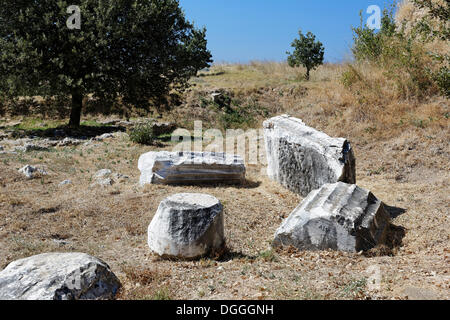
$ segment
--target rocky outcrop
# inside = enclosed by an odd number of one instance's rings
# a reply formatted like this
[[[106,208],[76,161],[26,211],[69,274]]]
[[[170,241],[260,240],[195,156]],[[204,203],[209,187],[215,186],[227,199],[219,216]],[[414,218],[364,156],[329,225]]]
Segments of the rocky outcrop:
[[[33,179],[36,173],[41,175],[43,176],[48,174],[44,169],[35,167],[30,165],[27,165],[18,170],[18,172],[24,175],[27,179]]]
[[[325,134],[307,126],[299,119],[284,115],[264,121],[264,132],[268,166],[267,170],[268,176],[290,190],[303,196],[307,196],[312,190],[319,188],[327,183],[344,182],[352,184],[356,183],[355,158],[350,144],[345,138],[332,138]]]
[[[46,147],[34,144],[30,144],[28,143],[23,146],[19,146],[14,148],[14,151],[18,152],[22,152],[39,151],[48,151],[48,148]]]
[[[93,179],[94,183],[90,186],[101,186],[105,187],[113,185],[116,182],[123,182],[129,178],[128,176],[118,173],[114,173],[109,169],[101,169],[94,174]]]
[[[273,246],[292,246],[299,249],[314,250],[321,250],[330,249],[351,252],[358,252],[362,250],[368,250],[378,245],[387,243],[390,226],[390,215],[385,209],[383,203],[370,192],[357,186],[339,182],[334,184],[326,184],[322,188],[312,191],[281,225],[275,235]]]
[[[68,179],[66,180],[65,180],[61,182],[60,182],[58,186],[60,186],[71,185],[72,183],[72,181]]]
[[[57,142],[57,146],[61,147],[72,146],[77,146],[81,144],[85,143],[85,140],[72,138],[66,137],[61,141]]]
[[[95,141],[102,141],[106,139],[110,139],[116,137],[111,133],[107,133],[103,134],[92,139]]]
[[[215,183],[240,183],[244,181],[245,177],[245,166],[241,157],[222,153],[200,152],[167,152],[150,152],[142,155],[139,160],[138,167],[141,172],[140,181],[140,185],[151,184],[190,184]]]
[[[103,169],[99,170],[95,173],[94,178],[99,179],[101,179],[109,177],[112,175],[112,171],[109,169]]]
[[[120,287],[120,283],[116,276],[112,273],[108,265],[102,261],[98,259],[83,253],[46,253],[19,260],[10,263],[0,274],[0,300],[80,300],[113,299]]]
[[[185,194],[173,195],[167,198],[160,203],[156,214],[152,220],[148,228],[148,245],[153,252],[163,257],[173,257],[185,259],[191,259],[200,257],[223,247],[224,243],[223,207],[219,200],[212,196],[204,194]]]

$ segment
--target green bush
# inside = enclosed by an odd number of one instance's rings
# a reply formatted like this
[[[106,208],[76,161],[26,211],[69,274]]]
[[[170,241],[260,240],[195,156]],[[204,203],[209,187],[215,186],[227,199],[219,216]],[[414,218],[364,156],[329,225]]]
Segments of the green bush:
[[[129,132],[130,140],[136,143],[146,145],[152,145],[156,139],[153,128],[153,124],[152,122],[149,122],[137,125]]]
[[[360,61],[363,60],[376,61],[381,57],[386,46],[386,40],[395,35],[395,21],[393,7],[391,10],[385,9],[383,11],[381,23],[381,31],[376,32],[363,23],[363,19],[362,12],[360,13],[361,21],[360,27],[352,28],[354,35],[354,44],[352,48],[352,52],[355,58]]]
[[[404,98],[414,97],[419,99],[439,93],[439,88],[444,95],[448,95],[448,68],[445,63],[445,57],[439,56],[435,57],[425,50],[425,44],[434,38],[420,37],[426,31],[417,29],[410,33],[405,32],[404,28],[396,29],[394,14],[394,6],[389,9],[383,9],[381,29],[377,32],[364,25],[361,13],[361,26],[357,28],[352,28],[354,35],[354,43],[352,49],[353,54],[357,62],[367,62],[382,70],[387,80],[393,81],[400,96]],[[354,69],[348,68],[342,75],[341,81],[347,88],[359,80]]]
[[[250,97],[245,103],[238,99],[233,99],[230,104],[224,110],[224,111],[219,118],[224,129],[228,129],[245,128],[249,128],[255,125],[257,120],[256,120],[259,115],[265,118],[269,117],[269,111],[264,107],[260,105],[257,101]]]
[[[448,67],[444,66],[445,67],[440,68],[438,72],[435,73],[435,79],[438,84],[438,85],[441,90],[442,94],[448,98],[450,98],[450,70]]]

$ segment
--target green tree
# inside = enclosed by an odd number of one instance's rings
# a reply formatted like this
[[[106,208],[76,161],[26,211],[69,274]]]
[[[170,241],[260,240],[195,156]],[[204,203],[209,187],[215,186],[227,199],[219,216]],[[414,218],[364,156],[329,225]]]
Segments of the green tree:
[[[304,66],[307,70],[306,75],[306,79],[309,80],[310,78],[310,71],[314,69],[323,64],[324,58],[324,48],[321,42],[315,40],[316,36],[310,32],[305,35],[302,34],[301,30],[299,30],[299,39],[294,39],[291,45],[294,49],[294,53],[287,52],[288,56],[288,63],[290,67]]]
[[[52,97],[59,96],[71,97],[71,112],[69,126],[79,126],[84,97],[89,95],[101,101],[119,101],[126,106],[132,106],[148,109],[151,104],[159,106],[171,90],[182,91],[187,88],[189,79],[201,69],[208,66],[212,62],[210,53],[207,49],[206,30],[197,28],[186,19],[178,0],[77,0],[81,15],[81,29],[69,28],[66,23],[71,14],[66,10],[75,1],[55,0],[28,1],[24,0],[3,0],[0,9],[0,94],[7,97],[36,96]]]

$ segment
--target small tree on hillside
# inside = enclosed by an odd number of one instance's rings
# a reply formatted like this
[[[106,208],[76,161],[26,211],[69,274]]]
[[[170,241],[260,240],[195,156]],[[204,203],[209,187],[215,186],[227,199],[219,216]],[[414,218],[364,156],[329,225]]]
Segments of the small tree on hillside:
[[[11,98],[23,96],[42,96],[47,97],[64,96],[71,97],[71,106],[70,125],[79,126],[83,99],[90,94],[101,101],[119,101],[125,105],[146,108],[152,103],[157,106],[171,90],[183,91],[188,85],[188,80],[199,70],[208,66],[211,61],[211,54],[207,49],[207,42],[205,38],[206,29],[197,29],[185,17],[178,0],[76,0],[79,10],[79,28],[73,28],[69,19],[74,13],[73,2],[64,0],[43,0],[35,1],[13,0],[3,0],[0,7],[0,94]]]
[[[288,56],[288,63],[290,67],[304,66],[307,70],[306,75],[306,79],[309,80],[310,78],[310,71],[314,69],[323,64],[324,58],[324,48],[321,42],[314,40],[316,39],[315,35],[309,32],[305,35],[302,34],[301,29],[299,32],[299,39],[294,40],[291,45],[294,49],[294,53],[287,52]]]

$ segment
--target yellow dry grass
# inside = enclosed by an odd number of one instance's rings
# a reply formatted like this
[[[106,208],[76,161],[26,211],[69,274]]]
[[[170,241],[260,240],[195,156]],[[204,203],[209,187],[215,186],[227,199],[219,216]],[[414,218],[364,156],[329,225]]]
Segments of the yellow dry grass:
[[[448,100],[437,96],[420,101],[404,99],[385,81],[381,71],[359,65],[357,72],[368,81],[367,88],[345,88],[341,81],[341,75],[348,65],[326,65],[313,72],[311,82],[300,80],[304,70],[288,68],[285,64],[255,62],[248,65],[215,65],[208,74],[192,80],[198,85],[186,95],[186,104],[164,115],[165,119],[177,121],[181,126],[192,127],[193,120],[205,120],[205,126],[213,126],[221,111],[202,108],[198,95],[208,96],[210,90],[223,89],[244,102],[251,98],[268,110],[268,116],[285,113],[301,118],[308,124],[333,136],[342,136],[351,140],[357,159],[357,181],[360,186],[369,189],[388,205],[406,209],[405,213],[394,218],[392,223],[406,228],[406,236],[393,255],[368,256],[327,251],[320,252],[271,251],[269,244],[277,227],[301,201],[299,197],[266,178],[263,165],[249,165],[247,170],[248,183],[243,186],[138,186],[137,160],[142,153],[152,150],[169,150],[172,146],[150,147],[136,145],[124,138],[100,142],[97,147],[67,147],[53,149],[49,152],[34,152],[16,155],[0,154],[0,267],[18,258],[49,251],[79,251],[89,253],[106,261],[124,284],[119,299],[391,299],[422,298],[411,294],[416,287],[427,297],[449,299],[450,285],[449,218],[450,164]],[[146,243],[147,228],[161,200],[167,196],[179,192],[209,193],[219,198],[224,205],[226,236],[230,251],[221,259],[206,258],[198,261],[164,261],[151,255]],[[93,173],[105,167],[131,178],[106,188],[91,186]],[[45,166],[50,175],[31,180],[24,179],[16,170],[26,164]],[[371,276],[366,270],[373,265],[378,266],[382,273],[381,290],[373,292],[368,290],[367,279]],[[265,116],[256,114],[254,128],[259,128]],[[65,178],[72,180],[73,185],[57,186]]]
[[[439,23],[436,19],[429,17],[429,10],[425,8],[421,9],[414,5],[414,3],[410,0],[404,0],[399,3],[395,18],[398,29],[402,29],[405,31],[405,35],[410,35],[413,31],[416,26],[425,18],[426,18],[430,21],[431,27],[436,28],[438,27]],[[435,41],[425,44],[426,49],[439,54],[450,54],[450,46],[448,41],[440,40],[435,40]],[[446,0],[433,0],[432,3],[443,6]],[[447,28],[450,28],[450,22],[447,22]]]

